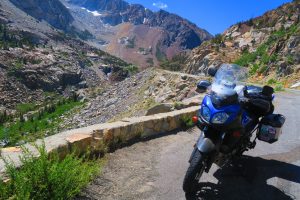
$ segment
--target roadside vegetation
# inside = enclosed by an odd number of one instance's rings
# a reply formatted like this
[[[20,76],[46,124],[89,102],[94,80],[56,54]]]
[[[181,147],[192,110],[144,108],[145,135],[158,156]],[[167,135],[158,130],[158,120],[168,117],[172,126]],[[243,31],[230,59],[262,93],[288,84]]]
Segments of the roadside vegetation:
[[[279,60],[280,59],[278,56],[277,52],[275,52],[270,55],[269,56],[268,50],[275,44],[282,39],[287,37],[287,38],[296,33],[300,26],[296,25],[292,25],[291,27],[286,29],[282,27],[279,31],[276,31],[272,33],[272,34],[266,42],[262,44],[257,48],[255,52],[250,52],[246,49],[242,54],[239,59],[237,59],[234,63],[243,66],[249,66],[250,68],[250,74],[253,75],[257,73],[262,74],[268,70],[268,64]],[[293,58],[288,58],[288,62],[292,64],[293,62]]]
[[[278,54],[276,50],[275,45],[279,44],[280,42],[285,40],[291,36],[297,34],[299,31],[299,24],[295,24],[287,28],[282,27],[280,30],[273,32],[266,42],[257,47],[256,51],[252,52],[249,52],[248,49],[245,49],[241,56],[234,63],[242,66],[249,67],[249,73],[252,77],[256,75],[264,75],[264,76],[268,75],[269,71],[273,68],[277,74],[281,72],[279,66],[274,67],[274,63],[281,61],[284,61],[290,65],[294,65],[294,58],[288,55],[284,58]],[[276,91],[282,91],[284,87],[283,83],[272,78],[266,81],[266,83],[274,86]],[[275,49],[275,51],[270,54],[271,49]]]
[[[183,116],[181,119],[183,127],[188,128],[190,128],[194,126],[195,125],[193,121],[192,122],[192,118],[187,116]]]
[[[61,99],[54,103],[53,102],[39,108],[37,105],[31,103],[29,104],[21,104],[17,106],[17,114],[14,116],[9,116],[6,112],[0,113],[0,139],[3,146],[12,146],[26,142],[34,141],[39,138],[42,138],[48,135],[51,135],[58,131],[58,127],[62,121],[61,117],[66,114],[71,110],[85,103],[79,102],[76,95],[66,99]]]
[[[74,154],[75,153],[67,155],[64,159],[60,159],[58,153],[51,153],[50,157],[46,152],[44,144],[37,148],[41,157],[37,158],[26,149],[22,149],[25,153],[23,157],[21,157],[22,165],[21,169],[17,169],[13,164],[6,160],[6,170],[9,180],[7,183],[0,180],[0,199],[3,200],[9,199],[24,200],[32,200],[30,199],[43,200],[71,199],[74,197],[100,172],[105,160],[90,160],[84,157],[79,157]]]

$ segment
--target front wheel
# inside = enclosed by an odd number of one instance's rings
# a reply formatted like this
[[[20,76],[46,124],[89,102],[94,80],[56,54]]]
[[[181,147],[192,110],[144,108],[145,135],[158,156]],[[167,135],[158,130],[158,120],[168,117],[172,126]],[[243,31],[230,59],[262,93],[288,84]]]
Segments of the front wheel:
[[[193,154],[191,159],[189,168],[187,170],[183,183],[183,190],[187,193],[189,193],[195,191],[197,185],[201,176],[202,176],[205,167],[203,164],[204,159],[200,151],[197,149]]]

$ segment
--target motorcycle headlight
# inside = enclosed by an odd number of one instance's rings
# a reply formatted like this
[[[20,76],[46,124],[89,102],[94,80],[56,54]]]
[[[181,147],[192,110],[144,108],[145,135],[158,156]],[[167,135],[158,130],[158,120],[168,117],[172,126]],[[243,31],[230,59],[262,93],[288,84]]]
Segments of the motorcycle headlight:
[[[229,117],[229,116],[228,114],[224,112],[220,112],[220,113],[215,114],[212,119],[212,123],[218,124],[222,124],[226,122]]]
[[[210,117],[211,113],[208,107],[204,106],[202,108],[202,116],[208,123],[210,121]]]

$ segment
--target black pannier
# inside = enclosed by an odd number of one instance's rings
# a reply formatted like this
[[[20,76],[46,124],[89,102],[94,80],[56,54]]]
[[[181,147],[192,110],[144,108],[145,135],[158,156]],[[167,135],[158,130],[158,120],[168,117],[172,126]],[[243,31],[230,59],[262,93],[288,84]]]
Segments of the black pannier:
[[[258,139],[269,143],[273,143],[277,141],[282,132],[282,128],[285,121],[285,117],[283,115],[277,114],[271,114],[262,118],[259,125],[258,135]]]

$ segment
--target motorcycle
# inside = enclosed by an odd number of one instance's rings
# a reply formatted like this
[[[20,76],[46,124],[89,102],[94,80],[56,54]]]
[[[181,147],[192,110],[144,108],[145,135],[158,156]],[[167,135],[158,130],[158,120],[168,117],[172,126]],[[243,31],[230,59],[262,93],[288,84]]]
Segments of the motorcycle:
[[[198,116],[193,117],[193,121],[201,131],[200,136],[189,159],[190,164],[187,170],[183,183],[183,190],[187,193],[195,191],[203,172],[208,173],[213,163],[217,164],[221,168],[230,163],[240,158],[245,151],[255,148],[257,139],[265,142],[272,143],[277,141],[282,132],[282,127],[285,121],[285,116],[278,114],[273,114],[274,108],[272,102],[274,99],[274,88],[267,86],[261,87],[243,84],[247,78],[247,69],[243,67],[233,64],[223,64],[214,74],[214,79],[212,83],[208,81],[202,81],[197,84],[198,91],[209,91],[202,101]]]

